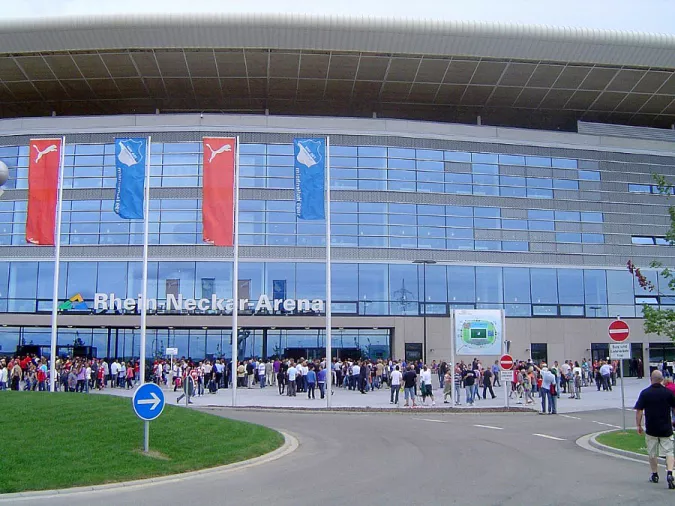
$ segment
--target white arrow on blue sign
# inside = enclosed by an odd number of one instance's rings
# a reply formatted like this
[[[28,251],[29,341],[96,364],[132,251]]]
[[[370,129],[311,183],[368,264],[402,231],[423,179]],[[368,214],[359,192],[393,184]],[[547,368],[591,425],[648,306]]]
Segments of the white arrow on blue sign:
[[[164,394],[160,387],[153,383],[146,383],[139,387],[134,394],[133,399],[133,408],[137,416],[141,419],[147,421],[151,421],[160,416],[163,411],[165,404]]]

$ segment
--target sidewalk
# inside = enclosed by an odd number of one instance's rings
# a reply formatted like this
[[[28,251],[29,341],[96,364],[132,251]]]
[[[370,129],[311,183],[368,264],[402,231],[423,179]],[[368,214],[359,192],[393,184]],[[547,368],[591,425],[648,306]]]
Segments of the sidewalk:
[[[315,401],[308,399],[306,393],[299,393],[294,398],[278,394],[277,386],[270,386],[262,389],[257,386],[251,389],[237,388],[237,407],[288,408],[326,408],[326,401],[319,399],[319,393],[317,389]],[[580,400],[569,399],[567,394],[561,394],[558,400],[558,413],[564,413],[621,408],[621,398],[619,381],[611,392],[597,391],[595,386],[583,388]],[[389,409],[397,406],[390,404],[390,390],[386,388],[362,394],[357,391],[351,391],[341,388],[335,388],[331,405],[336,408],[366,408]],[[205,393],[202,397],[194,397],[192,407],[232,407],[232,389],[219,389],[216,394]],[[626,378],[625,383],[625,403],[627,408],[632,408],[641,390],[649,385],[648,379]],[[505,406],[503,386],[494,388],[497,399],[476,400],[473,408],[500,408]],[[132,397],[134,390],[113,389],[107,388],[101,394]],[[442,390],[435,388],[436,404],[435,408],[451,408],[453,404],[444,404]],[[166,403],[175,404],[180,391],[174,393],[172,388],[165,388]],[[540,397],[535,394],[535,403],[528,406],[535,410],[541,409]],[[529,407],[518,403],[518,399],[510,399],[510,407]],[[462,404],[456,408],[466,409],[464,392],[462,390]],[[403,393],[399,392],[399,407],[404,407]],[[432,407],[429,399],[426,407]],[[421,397],[416,400],[421,404]],[[185,406],[184,400],[180,405]]]

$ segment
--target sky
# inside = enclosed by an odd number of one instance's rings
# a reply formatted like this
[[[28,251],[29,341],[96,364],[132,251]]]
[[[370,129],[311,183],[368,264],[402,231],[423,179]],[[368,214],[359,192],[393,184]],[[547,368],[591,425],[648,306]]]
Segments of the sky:
[[[463,20],[546,25],[675,34],[675,1],[671,0],[415,0],[340,0],[334,3],[323,0],[249,0],[238,2],[226,0],[24,0],[16,1],[2,0],[1,19],[41,17],[127,13],[200,13],[219,12],[242,13],[256,12],[273,13],[300,13],[450,20]]]

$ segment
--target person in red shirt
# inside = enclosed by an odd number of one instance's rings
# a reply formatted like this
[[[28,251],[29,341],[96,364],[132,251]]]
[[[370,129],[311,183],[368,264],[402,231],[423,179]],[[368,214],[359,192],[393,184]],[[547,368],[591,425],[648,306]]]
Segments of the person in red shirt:
[[[103,367],[99,366],[97,373],[97,390],[101,390],[105,388],[105,371]]]

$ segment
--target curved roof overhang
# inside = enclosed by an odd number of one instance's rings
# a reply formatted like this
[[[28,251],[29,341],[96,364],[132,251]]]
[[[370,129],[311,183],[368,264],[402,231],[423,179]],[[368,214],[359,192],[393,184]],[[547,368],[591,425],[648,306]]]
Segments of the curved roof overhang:
[[[88,16],[0,22],[0,47],[3,52],[16,53],[102,49],[165,48],[252,48],[325,50],[445,56],[449,55],[649,67],[675,68],[675,35],[620,31],[459,21],[442,21],[387,18],[256,14],[214,14]]]
[[[571,130],[579,120],[666,127],[675,122],[675,36],[587,29],[445,21],[297,15],[180,15],[123,15],[112,17],[71,17],[0,22],[0,116],[107,114],[197,111],[210,111],[349,116],[372,116],[473,123],[480,115],[485,124]]]

